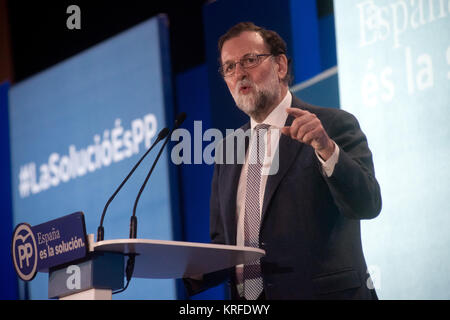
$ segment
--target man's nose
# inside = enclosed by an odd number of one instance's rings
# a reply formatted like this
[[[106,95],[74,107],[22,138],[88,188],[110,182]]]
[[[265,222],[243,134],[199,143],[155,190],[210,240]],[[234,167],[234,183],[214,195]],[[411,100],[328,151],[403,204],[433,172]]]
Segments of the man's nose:
[[[238,80],[242,80],[243,78],[247,76],[247,70],[245,68],[244,69],[240,63],[236,63],[235,68],[235,76]]]

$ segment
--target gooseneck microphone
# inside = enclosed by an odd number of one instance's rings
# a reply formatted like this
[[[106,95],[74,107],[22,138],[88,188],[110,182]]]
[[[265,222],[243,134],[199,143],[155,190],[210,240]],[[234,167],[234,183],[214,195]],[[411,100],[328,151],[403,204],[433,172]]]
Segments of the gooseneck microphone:
[[[103,223],[106,212],[109,205],[123,186],[128,180],[142,161],[154,147],[158,142],[162,140],[168,135],[169,131],[168,127],[164,127],[159,133],[155,141],[151,146],[144,154],[135,165],[126,177],[112,195],[108,200],[103,210],[100,222],[100,224],[97,230],[97,242],[105,240],[104,239],[104,232]]]
[[[137,235],[137,225],[136,210],[138,202],[143,191],[161,155],[163,150],[174,130],[178,128],[186,118],[186,114],[183,112],[178,115],[175,121],[174,127],[167,136],[154,161],[152,166],[143,183],[141,187],[134,203],[133,212],[130,221],[130,239],[135,239]],[[122,292],[126,290],[129,285],[131,279],[134,271],[135,261],[137,253],[131,253],[128,258],[126,266],[126,277],[127,281],[125,287],[113,293],[114,294]]]
[[[170,137],[175,129],[176,129],[183,123],[186,118],[186,113],[182,112],[176,118],[173,129],[170,132],[166,137],[166,138],[158,153],[158,154],[154,161],[152,166],[143,183],[134,202],[133,213],[130,220],[130,239],[135,239],[137,236],[137,224],[136,211],[138,202],[145,187],[161,155],[164,148],[168,142]]]

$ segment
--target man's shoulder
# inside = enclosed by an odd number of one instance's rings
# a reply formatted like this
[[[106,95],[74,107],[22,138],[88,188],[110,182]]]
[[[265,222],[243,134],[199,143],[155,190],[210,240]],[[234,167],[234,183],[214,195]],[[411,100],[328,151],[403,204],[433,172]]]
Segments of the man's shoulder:
[[[291,108],[299,108],[315,114],[322,122],[331,122],[338,117],[339,118],[355,118],[352,114],[344,110],[334,107],[326,107],[313,105],[306,102],[298,98],[293,95],[292,103]]]

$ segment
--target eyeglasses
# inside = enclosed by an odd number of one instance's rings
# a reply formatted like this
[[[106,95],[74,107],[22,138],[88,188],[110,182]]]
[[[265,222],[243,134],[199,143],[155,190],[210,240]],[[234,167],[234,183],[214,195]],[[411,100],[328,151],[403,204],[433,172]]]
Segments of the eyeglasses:
[[[236,68],[236,66],[239,62],[242,68],[247,69],[253,68],[257,66],[267,57],[273,55],[271,54],[248,54],[236,62],[228,62],[219,67],[219,73],[224,77],[232,76],[235,72]]]

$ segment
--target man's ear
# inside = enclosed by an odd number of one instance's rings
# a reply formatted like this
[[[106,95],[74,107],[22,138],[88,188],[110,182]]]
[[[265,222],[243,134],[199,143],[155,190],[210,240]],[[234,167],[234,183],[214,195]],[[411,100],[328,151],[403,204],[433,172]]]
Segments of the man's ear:
[[[285,54],[281,54],[277,56],[276,57],[276,62],[278,65],[279,66],[278,71],[278,76],[280,80],[284,79],[286,77],[288,69],[288,62],[287,58]]]

